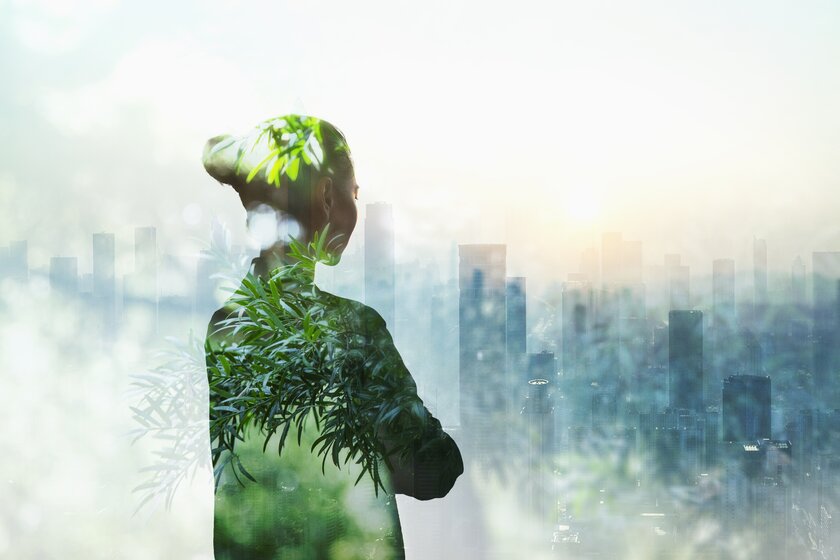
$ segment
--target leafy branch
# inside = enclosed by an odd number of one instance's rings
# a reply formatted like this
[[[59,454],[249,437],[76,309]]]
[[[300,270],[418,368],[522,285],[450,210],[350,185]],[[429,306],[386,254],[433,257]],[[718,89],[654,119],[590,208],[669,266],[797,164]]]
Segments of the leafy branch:
[[[315,264],[335,260],[327,251],[326,230],[306,246],[293,240],[289,255],[291,263],[274,269],[268,281],[249,272],[228,302],[234,308],[209,336],[205,346],[210,390],[210,433],[216,485],[228,466],[241,484],[243,478],[254,480],[236,454],[236,444],[255,428],[264,436],[264,452],[273,436],[278,435],[277,453],[281,455],[289,433],[295,434],[299,445],[305,428],[311,421],[319,433],[310,450],[322,458],[322,471],[329,459],[338,469],[352,461],[362,467],[356,483],[369,474],[377,489],[385,488],[380,470],[381,460],[393,470],[392,457],[406,458],[428,428],[428,418],[412,384],[402,382],[399,357],[360,323],[359,311],[340,299],[319,291],[313,284]]]
[[[209,156],[237,144],[237,154],[234,168],[237,175],[241,172],[245,158],[259,147],[267,150],[266,155],[247,173],[246,182],[250,182],[263,170],[266,182],[279,188],[284,174],[292,181],[296,181],[302,165],[311,167],[317,170],[321,169],[329,155],[325,153],[325,144],[320,118],[296,115],[286,115],[265,120],[257,126],[251,134],[241,139],[231,137],[215,145],[209,152]],[[341,142],[335,151],[348,151],[346,143]]]

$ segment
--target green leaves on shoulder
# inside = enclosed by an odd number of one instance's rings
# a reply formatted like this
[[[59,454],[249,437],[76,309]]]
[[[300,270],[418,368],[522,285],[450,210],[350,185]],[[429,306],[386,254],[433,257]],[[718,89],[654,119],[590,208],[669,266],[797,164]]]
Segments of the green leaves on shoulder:
[[[249,273],[229,301],[237,310],[216,324],[214,344],[206,346],[210,397],[210,431],[217,484],[228,466],[236,477],[249,478],[236,455],[236,447],[254,427],[265,437],[265,444],[278,433],[278,451],[281,455],[287,435],[292,432],[300,440],[307,418],[314,422],[320,434],[311,451],[339,467],[351,461],[370,477],[378,488],[385,488],[378,464],[394,453],[405,453],[424,427],[419,423],[406,423],[406,419],[418,417],[413,383],[407,384],[401,372],[405,369],[388,336],[388,348],[377,348],[377,332],[360,332],[360,306],[318,290],[313,284],[315,264],[331,257],[326,251],[327,230],[305,247],[296,241],[291,248],[292,263],[273,270],[269,281]],[[378,436],[384,430],[405,435],[404,445],[385,449]],[[384,322],[376,329],[383,332]]]

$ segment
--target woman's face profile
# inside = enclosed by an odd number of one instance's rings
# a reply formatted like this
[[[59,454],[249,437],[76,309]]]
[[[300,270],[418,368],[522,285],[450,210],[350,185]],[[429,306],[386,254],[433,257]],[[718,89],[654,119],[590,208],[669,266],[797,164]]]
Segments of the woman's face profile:
[[[329,246],[331,251],[340,256],[346,247],[357,223],[357,211],[356,202],[359,188],[355,181],[355,173],[351,172],[342,180],[333,180],[332,189],[332,203],[328,218],[330,238],[334,239]]]

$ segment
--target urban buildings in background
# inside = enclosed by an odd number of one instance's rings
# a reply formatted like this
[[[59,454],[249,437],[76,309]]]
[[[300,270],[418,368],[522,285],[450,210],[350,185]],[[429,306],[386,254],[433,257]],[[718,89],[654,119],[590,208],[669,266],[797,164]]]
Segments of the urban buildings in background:
[[[364,228],[365,233],[364,256],[364,271],[365,303],[376,309],[383,318],[388,326],[393,329],[395,325],[395,247],[393,209],[391,205],[386,203],[366,204],[366,214]]]
[[[751,263],[716,256],[700,267],[675,253],[644,261],[642,243],[611,232],[582,253],[578,269],[539,295],[525,278],[507,275],[508,247],[497,243],[446,247],[448,271],[414,262],[404,265],[396,260],[393,210],[389,204],[368,205],[363,251],[344,256],[345,280],[396,329],[398,343],[426,401],[452,423],[459,423],[459,436],[476,462],[516,462],[526,505],[557,528],[550,546],[609,556],[598,533],[604,502],[624,496],[614,513],[626,520],[657,519],[656,530],[671,536],[685,530],[685,512],[719,523],[720,538],[710,548],[709,558],[726,558],[725,542],[742,529],[766,537],[755,545],[772,558],[828,558],[840,553],[840,508],[840,252],[814,251],[809,261],[797,256],[782,275],[771,272],[772,246],[762,239],[753,239]],[[119,275],[114,233],[91,234],[91,271],[80,270],[77,256],[57,254],[44,269],[31,267],[26,240],[0,247],[0,281],[24,285],[40,275],[56,300],[80,301],[104,343],[124,329],[150,340],[184,332],[187,321],[205,319],[219,303],[219,264],[206,253],[198,259],[161,254],[155,227],[135,229],[132,270]],[[596,492],[590,509],[576,507],[551,479],[571,469],[570,457],[592,456],[639,466],[614,488]],[[215,246],[225,245],[224,232],[215,224],[211,236]]]

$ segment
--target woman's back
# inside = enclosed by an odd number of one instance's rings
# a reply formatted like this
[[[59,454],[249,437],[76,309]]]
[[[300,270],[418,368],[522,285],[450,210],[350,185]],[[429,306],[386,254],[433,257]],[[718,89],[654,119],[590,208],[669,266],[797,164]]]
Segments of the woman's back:
[[[390,472],[382,461],[378,461],[379,486],[355,459],[347,461],[347,449],[340,449],[338,467],[331,453],[318,454],[318,440],[324,433],[324,419],[318,423],[311,412],[302,423],[302,429],[292,426],[279,454],[280,438],[277,432],[266,441],[267,433],[252,426],[234,446],[243,470],[232,464],[221,473],[216,496],[214,540],[217,560],[240,558],[363,559],[388,559],[404,557],[397,507]],[[412,481],[398,491],[424,498],[443,496],[463,469],[455,443],[443,432],[438,421],[429,414],[416,393],[416,385],[404,365],[380,315],[365,305],[314,288],[310,306],[319,306],[323,323],[334,325],[333,337],[344,345],[335,352],[356,357],[343,363],[341,375],[353,377],[351,385],[360,411],[370,409],[364,401],[366,387],[378,387],[384,398],[372,408],[381,411],[382,405],[397,404],[416,422],[423,422],[423,436],[413,443],[413,449],[428,448],[423,459],[413,458]],[[208,372],[211,377],[211,425],[226,394],[213,391],[223,370],[213,366],[215,352],[237,347],[241,332],[233,335],[240,306],[229,303],[215,313],[208,328]],[[374,428],[370,414],[359,412],[353,428],[362,432]],[[292,302],[296,309],[306,314],[299,301]],[[216,462],[225,460],[220,454]]]

